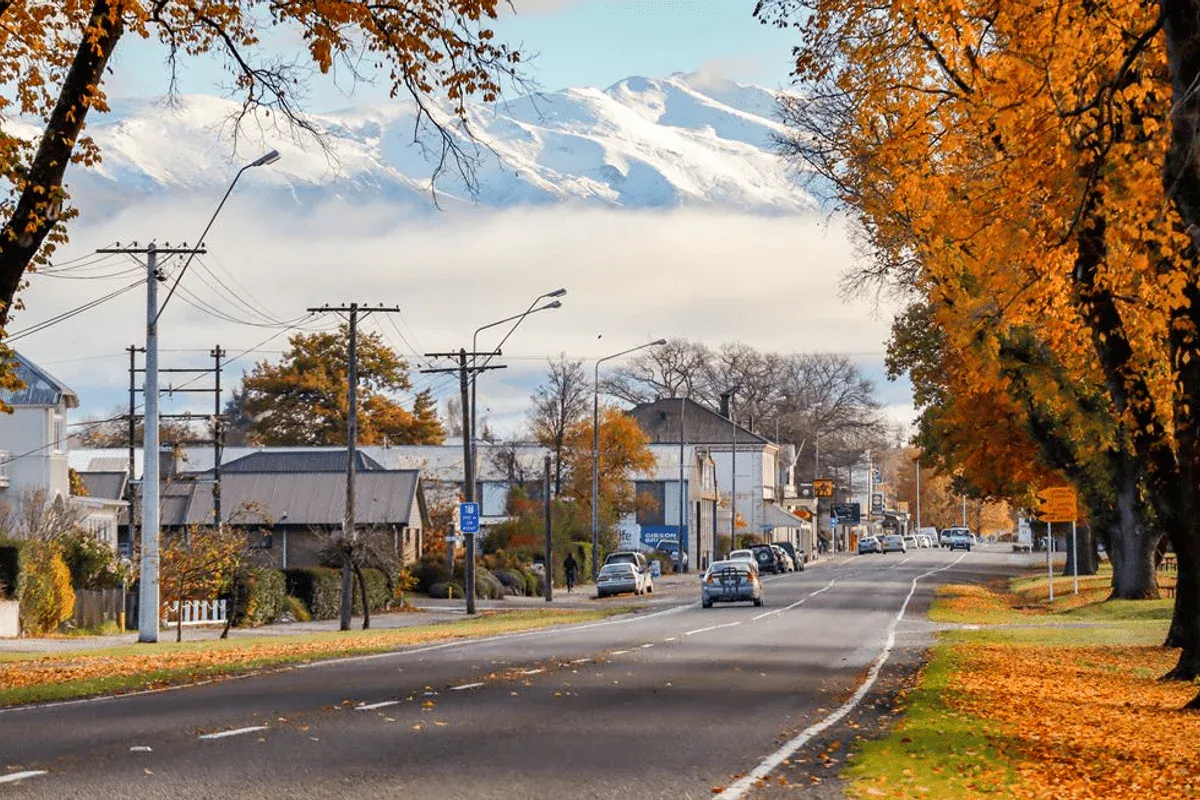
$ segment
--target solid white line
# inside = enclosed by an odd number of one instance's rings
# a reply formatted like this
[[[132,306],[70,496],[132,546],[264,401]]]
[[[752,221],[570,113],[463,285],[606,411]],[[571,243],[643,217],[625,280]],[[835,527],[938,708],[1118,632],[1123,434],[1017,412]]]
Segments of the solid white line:
[[[252,726],[208,734],[197,737],[202,740],[213,740],[266,730],[268,726]]]
[[[451,687],[451,690],[458,691],[471,689],[480,687],[486,685],[481,682],[474,682]]]
[[[821,721],[807,728],[785,744],[774,753],[763,759],[756,768],[716,796],[717,800],[737,800],[743,797],[760,781],[766,778],[784,761],[792,756],[811,739],[839,721],[852,711],[872,688],[895,645],[896,630],[903,617],[921,579],[953,567],[965,557],[965,553],[954,562],[924,573],[912,579],[910,589],[899,611],[888,627],[887,638],[884,648],[872,664],[866,679],[845,703]]]
[[[48,774],[46,770],[31,770],[27,771],[17,772],[0,776],[0,783],[11,783],[30,778]]]
[[[399,704],[400,701],[394,700],[386,701],[377,702],[372,704],[355,706],[355,710],[364,711],[368,711],[391,706]]]
[[[741,624],[741,621],[711,626],[686,632],[682,635],[689,636],[723,628],[733,627]]]

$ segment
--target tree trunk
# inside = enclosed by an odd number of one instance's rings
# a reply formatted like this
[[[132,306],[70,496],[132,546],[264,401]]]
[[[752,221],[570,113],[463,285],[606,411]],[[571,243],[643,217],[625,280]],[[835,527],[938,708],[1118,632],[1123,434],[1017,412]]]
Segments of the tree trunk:
[[[62,218],[63,197],[63,177],[83,128],[88,111],[95,102],[107,63],[124,31],[124,21],[119,9],[111,0],[95,0],[88,24],[66,76],[12,213],[0,232],[0,327],[7,324],[13,300],[27,268],[37,255],[46,238]]]
[[[1078,576],[1095,575],[1097,570],[1095,555],[1095,537],[1089,524],[1077,523],[1075,534],[1075,550],[1072,546],[1072,538],[1069,528],[1065,533],[1065,551],[1067,557],[1062,575],[1070,577],[1076,574],[1075,560],[1078,559]]]
[[[369,603],[367,585],[362,570],[358,564],[352,562],[352,569],[358,581],[360,594],[363,610],[363,621],[362,630],[368,630],[370,627],[370,615],[371,611]]]
[[[1159,595],[1156,577],[1154,555],[1156,546],[1162,537],[1158,532],[1149,530],[1145,524],[1143,514],[1139,504],[1137,479],[1130,471],[1125,470],[1116,489],[1115,528],[1108,550],[1113,567],[1113,589],[1110,599],[1157,599]]]
[[[235,574],[232,583],[232,594],[231,605],[227,612],[227,617],[221,634],[219,639],[227,639],[235,615],[237,611],[239,599],[240,575]]]

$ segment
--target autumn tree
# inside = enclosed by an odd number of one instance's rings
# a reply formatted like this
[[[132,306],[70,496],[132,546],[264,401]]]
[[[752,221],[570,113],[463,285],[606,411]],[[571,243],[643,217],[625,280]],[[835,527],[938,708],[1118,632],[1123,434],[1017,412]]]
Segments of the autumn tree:
[[[348,327],[343,325],[337,333],[296,334],[289,339],[289,347],[278,363],[260,362],[243,379],[245,413],[252,419],[248,438],[263,445],[322,445],[345,444],[348,409]],[[380,444],[386,440],[394,444],[437,444],[445,438],[434,400],[428,390],[418,394],[412,410],[405,409],[392,395],[409,388],[408,365],[375,333],[358,334],[358,436],[360,444]]]
[[[633,486],[637,476],[650,475],[656,463],[649,446],[649,437],[632,418],[613,408],[601,408],[599,429],[599,507],[601,522],[607,527],[613,525],[621,516],[636,511],[638,499]],[[568,429],[564,441],[564,477],[563,496],[590,510],[592,506],[593,428],[590,418],[573,423]]]
[[[120,42],[130,37],[158,41],[166,53],[166,92],[175,93],[177,75],[193,61],[213,54],[223,61],[242,111],[233,119],[235,136],[246,121],[261,125],[269,116],[301,132],[320,134],[299,105],[313,74],[341,70],[359,80],[383,80],[393,97],[406,96],[416,104],[416,135],[424,146],[431,139],[434,176],[454,166],[469,188],[474,187],[475,153],[467,120],[467,100],[493,101],[519,64],[518,54],[496,40],[491,25],[497,17],[498,0],[408,0],[402,3],[368,3],[357,0],[296,0],[264,4],[256,0],[64,0],[52,3],[6,0],[0,4],[0,172],[8,185],[0,232],[0,326],[6,325],[27,268],[47,262],[65,238],[65,223],[77,214],[64,181],[69,164],[93,165],[101,158],[97,146],[83,134],[90,114],[106,112],[105,80],[125,68],[110,61]],[[264,43],[291,36],[304,44],[296,59],[280,59]]]
[[[194,528],[186,533],[174,533],[162,538],[159,554],[159,577],[163,604],[176,610],[176,641],[182,641],[183,604],[192,600],[216,600],[229,588],[245,557],[247,549],[247,534],[239,528],[223,526],[217,527]],[[231,616],[235,610],[231,608],[227,611]],[[140,557],[133,564],[140,564]]]
[[[71,446],[81,448],[115,448],[130,446],[129,436],[128,411],[115,410],[103,417],[87,419],[81,422],[71,437]],[[183,420],[160,420],[160,440],[164,445],[187,444],[208,437],[209,433]],[[144,433],[144,420],[139,416],[134,425],[134,446],[142,446]]]
[[[553,461],[553,494],[556,498],[561,494],[563,479],[563,462],[567,434],[570,428],[585,418],[587,412],[589,388],[581,361],[568,359],[563,355],[556,359],[552,359],[548,362],[546,381],[537,388],[531,398],[533,406],[530,416],[530,424],[535,441],[551,452]]]

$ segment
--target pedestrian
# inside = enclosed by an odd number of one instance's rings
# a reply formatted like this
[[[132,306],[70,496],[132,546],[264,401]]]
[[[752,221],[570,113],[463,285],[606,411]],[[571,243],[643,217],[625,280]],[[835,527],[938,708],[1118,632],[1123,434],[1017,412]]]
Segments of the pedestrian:
[[[569,552],[564,562],[564,568],[568,593],[571,592],[576,581],[578,568],[578,564],[574,558],[572,553]]]

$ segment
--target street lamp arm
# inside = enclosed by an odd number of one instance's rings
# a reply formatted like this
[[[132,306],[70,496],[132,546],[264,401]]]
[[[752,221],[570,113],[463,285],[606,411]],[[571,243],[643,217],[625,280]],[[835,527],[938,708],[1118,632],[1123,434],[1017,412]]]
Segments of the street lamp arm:
[[[223,196],[200,236],[196,241],[196,249],[200,248],[220,212],[243,174],[251,168],[272,164],[280,158],[278,151],[274,150],[239,169]],[[166,297],[155,316],[154,321],[157,322],[173,295],[188,267],[196,255],[196,250],[193,250],[178,273]]]

